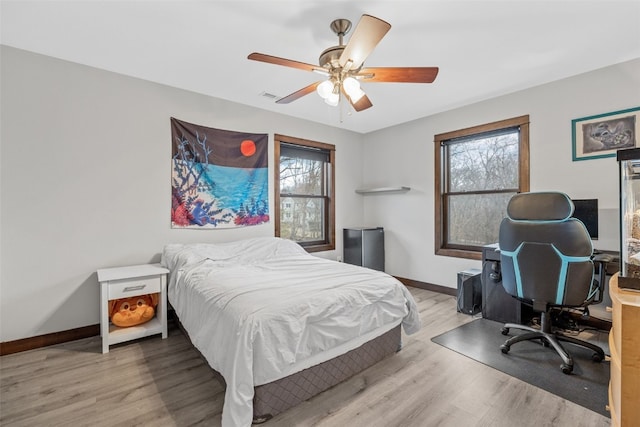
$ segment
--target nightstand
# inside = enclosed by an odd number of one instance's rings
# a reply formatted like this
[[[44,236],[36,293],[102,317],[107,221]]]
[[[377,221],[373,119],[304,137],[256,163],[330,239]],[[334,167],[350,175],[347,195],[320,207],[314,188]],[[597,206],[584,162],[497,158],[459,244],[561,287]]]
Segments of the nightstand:
[[[168,269],[162,267],[158,264],[146,264],[122,267],[99,269],[97,274],[101,289],[100,306],[100,319],[102,343],[102,352],[107,354],[110,345],[161,333],[164,340],[167,336],[167,301],[166,294]],[[144,324],[128,327],[120,327],[110,324],[107,301],[152,293],[159,293],[160,297],[154,318]]]

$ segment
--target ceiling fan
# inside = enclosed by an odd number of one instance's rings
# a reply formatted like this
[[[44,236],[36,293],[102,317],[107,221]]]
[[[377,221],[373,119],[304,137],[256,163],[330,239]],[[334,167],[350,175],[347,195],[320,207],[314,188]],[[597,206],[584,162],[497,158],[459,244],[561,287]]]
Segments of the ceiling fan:
[[[356,111],[363,111],[373,105],[360,86],[359,81],[376,83],[381,82],[432,83],[438,74],[438,67],[363,67],[364,61],[391,28],[390,24],[378,18],[363,14],[347,44],[343,45],[343,38],[351,28],[351,22],[346,19],[336,19],[329,26],[339,39],[339,44],[323,51],[319,58],[319,66],[255,52],[249,55],[248,59],[315,72],[327,76],[327,80],[315,82],[276,101],[280,104],[287,104],[315,91],[330,105],[338,105],[341,96],[347,99]]]

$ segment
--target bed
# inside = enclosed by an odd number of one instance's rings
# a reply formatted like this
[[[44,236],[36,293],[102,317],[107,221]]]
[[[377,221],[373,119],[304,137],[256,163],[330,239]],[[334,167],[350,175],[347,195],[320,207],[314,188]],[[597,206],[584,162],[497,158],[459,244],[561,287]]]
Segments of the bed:
[[[254,422],[262,421],[358,372],[399,349],[401,324],[408,335],[420,330],[420,321],[415,302],[406,288],[396,279],[382,272],[320,258],[309,254],[296,243],[281,238],[254,238],[222,244],[168,244],[163,248],[162,264],[169,269],[168,299],[190,340],[214,370],[221,374],[227,384],[222,416],[222,426],[249,426]]]

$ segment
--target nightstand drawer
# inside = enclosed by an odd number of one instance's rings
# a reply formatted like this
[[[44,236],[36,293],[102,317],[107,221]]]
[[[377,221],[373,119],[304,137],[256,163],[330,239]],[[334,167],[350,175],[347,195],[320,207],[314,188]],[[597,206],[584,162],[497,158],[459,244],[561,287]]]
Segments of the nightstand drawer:
[[[108,291],[109,292],[108,299],[111,300],[133,296],[152,293],[159,293],[161,290],[161,278],[157,276],[155,277],[151,277],[113,281],[109,282]]]

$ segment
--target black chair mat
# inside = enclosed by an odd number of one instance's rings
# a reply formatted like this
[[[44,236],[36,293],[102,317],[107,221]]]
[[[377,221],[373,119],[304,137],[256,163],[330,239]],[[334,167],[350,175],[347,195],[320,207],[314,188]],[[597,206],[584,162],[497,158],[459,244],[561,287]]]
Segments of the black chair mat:
[[[608,386],[610,375],[610,365],[607,360],[600,363],[591,361],[593,351],[568,343],[561,343],[574,359],[573,374],[567,375],[562,373],[560,367],[562,361],[552,347],[544,348],[536,341],[525,341],[513,345],[508,354],[502,354],[500,347],[508,337],[524,331],[512,329],[507,337],[501,334],[503,323],[480,318],[433,338],[434,342],[493,368],[566,399],[600,414],[611,417],[605,407],[608,403]]]

